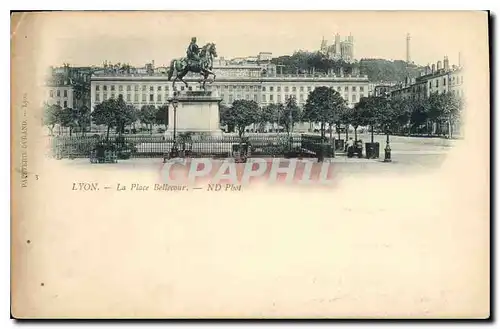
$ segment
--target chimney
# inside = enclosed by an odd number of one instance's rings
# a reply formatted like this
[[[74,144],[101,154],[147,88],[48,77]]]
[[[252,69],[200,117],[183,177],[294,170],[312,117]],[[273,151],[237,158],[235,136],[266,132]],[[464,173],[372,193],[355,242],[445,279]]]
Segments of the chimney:
[[[442,63],[443,62],[439,61],[437,63],[437,69],[438,71],[442,69]]]
[[[435,73],[436,69],[436,64],[433,63],[431,69],[431,73]]]

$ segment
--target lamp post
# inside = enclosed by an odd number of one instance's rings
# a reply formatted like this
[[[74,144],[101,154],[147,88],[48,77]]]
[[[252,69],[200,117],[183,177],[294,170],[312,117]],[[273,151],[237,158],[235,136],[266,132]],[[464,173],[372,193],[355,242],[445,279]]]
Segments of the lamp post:
[[[174,91],[172,100],[170,102],[173,107],[174,113],[173,124],[173,145],[171,150],[170,155],[171,158],[178,157],[179,154],[177,145],[176,134],[176,114],[178,103],[177,95],[177,91]]]
[[[391,162],[391,151],[389,139],[389,135],[387,132],[386,137],[386,142],[385,153],[384,162]]]

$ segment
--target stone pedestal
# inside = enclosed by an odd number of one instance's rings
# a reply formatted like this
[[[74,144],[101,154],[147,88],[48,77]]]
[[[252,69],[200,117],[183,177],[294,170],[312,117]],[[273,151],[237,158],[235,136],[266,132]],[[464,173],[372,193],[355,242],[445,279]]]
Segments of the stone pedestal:
[[[195,91],[187,91],[179,92],[175,99],[177,100],[176,119],[176,128],[177,134],[187,132],[215,135],[221,135],[219,112],[219,105],[222,100],[216,92],[197,90]],[[168,116],[169,120],[168,128],[165,135],[173,135],[174,125],[174,106],[172,102],[175,96],[171,95],[168,100],[169,104]]]

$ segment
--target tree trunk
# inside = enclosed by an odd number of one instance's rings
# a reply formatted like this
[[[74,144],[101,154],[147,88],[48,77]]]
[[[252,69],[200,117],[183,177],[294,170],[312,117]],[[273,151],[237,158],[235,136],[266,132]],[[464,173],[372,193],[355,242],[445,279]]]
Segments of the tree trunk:
[[[374,143],[374,126],[372,123],[371,128],[371,143]]]
[[[448,120],[448,135],[451,140],[452,135],[451,128],[452,130],[451,120],[452,122],[451,117],[449,117]]]
[[[346,131],[346,142],[347,144],[349,133],[349,125],[346,125],[346,129],[345,127]]]
[[[325,126],[324,122],[321,122],[320,129],[321,131],[320,132],[321,138],[324,138],[325,134]]]
[[[355,126],[354,129],[355,138],[355,142],[357,142],[357,126]]]
[[[340,135],[340,125],[337,125],[336,128],[338,136],[338,140],[340,140],[341,136]]]
[[[109,124],[107,128],[106,142],[110,141],[109,140],[110,126]]]
[[[72,127],[69,127],[69,135],[71,138],[72,134],[72,129],[73,131]]]

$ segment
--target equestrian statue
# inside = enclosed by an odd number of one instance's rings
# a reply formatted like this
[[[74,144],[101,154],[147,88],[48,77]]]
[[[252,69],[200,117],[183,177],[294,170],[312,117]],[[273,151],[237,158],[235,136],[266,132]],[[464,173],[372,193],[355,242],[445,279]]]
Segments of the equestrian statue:
[[[205,89],[205,85],[210,75],[213,75],[213,79],[215,80],[216,76],[214,72],[212,72],[213,66],[213,60],[217,55],[216,48],[214,43],[208,43],[200,49],[197,44],[197,38],[193,37],[187,49],[187,54],[186,58],[177,59],[173,59],[170,64],[168,75],[169,82],[173,76],[175,76],[172,82],[173,90],[175,90],[175,82],[178,80],[182,81],[187,88],[188,86],[187,82],[183,79],[187,74],[189,72],[199,73],[203,77],[202,84],[203,91]]]

